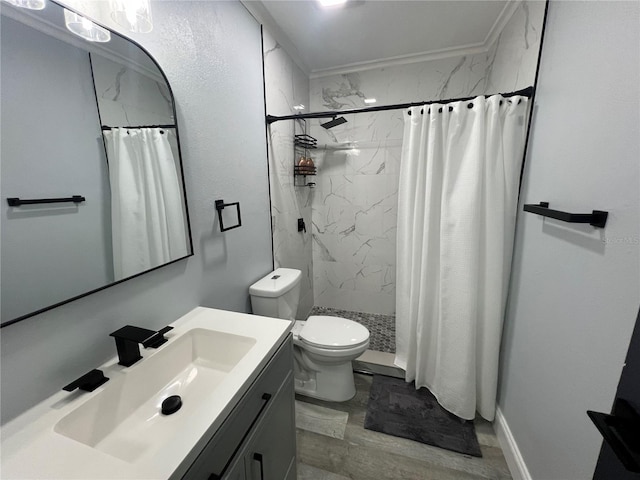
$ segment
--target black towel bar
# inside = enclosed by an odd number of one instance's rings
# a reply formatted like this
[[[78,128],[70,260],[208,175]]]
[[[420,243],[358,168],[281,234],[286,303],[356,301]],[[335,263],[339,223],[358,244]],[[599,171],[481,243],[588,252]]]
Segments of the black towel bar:
[[[86,200],[84,196],[76,195],[71,196],[73,197],[56,198],[34,199],[21,199],[16,197],[8,198],[7,199],[9,206],[15,207],[18,206],[32,204],[57,203],[61,203],[72,202],[77,204]]]
[[[540,202],[540,204],[524,204],[524,211],[533,213],[571,223],[588,223],[594,227],[603,228],[605,227],[608,215],[608,211],[593,210],[591,214],[578,214],[549,209],[549,202]]]

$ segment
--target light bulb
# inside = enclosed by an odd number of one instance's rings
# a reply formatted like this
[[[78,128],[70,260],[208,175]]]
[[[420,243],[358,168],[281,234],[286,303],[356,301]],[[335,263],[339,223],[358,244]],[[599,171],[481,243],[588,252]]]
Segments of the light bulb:
[[[111,36],[109,31],[97,25],[91,21],[81,16],[66,9],[64,9],[65,24],[68,30],[86,40],[94,42],[107,42],[110,40]]]
[[[347,0],[318,0],[322,7],[333,7],[341,5],[347,2]]]

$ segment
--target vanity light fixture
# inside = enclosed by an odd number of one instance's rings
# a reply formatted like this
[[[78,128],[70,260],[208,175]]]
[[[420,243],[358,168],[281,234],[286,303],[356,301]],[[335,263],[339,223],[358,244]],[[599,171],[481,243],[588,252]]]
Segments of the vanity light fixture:
[[[46,4],[46,0],[4,0],[8,3],[14,6],[34,10],[41,10],[45,8]]]
[[[91,21],[77,14],[66,9],[64,9],[65,24],[68,30],[86,40],[94,42],[110,42],[111,36],[109,31],[97,25]]]
[[[110,0],[110,6],[111,16],[116,23],[134,33],[149,33],[153,28],[151,12],[150,0]]]
[[[378,101],[374,98],[365,98],[364,101],[365,104],[373,104],[377,102]]]
[[[318,1],[322,7],[328,8],[330,7],[334,7],[345,4],[348,0],[318,0]]]
[[[298,111],[306,109],[304,108],[306,107],[302,104],[298,104],[300,105],[295,105],[294,104],[293,109]]]

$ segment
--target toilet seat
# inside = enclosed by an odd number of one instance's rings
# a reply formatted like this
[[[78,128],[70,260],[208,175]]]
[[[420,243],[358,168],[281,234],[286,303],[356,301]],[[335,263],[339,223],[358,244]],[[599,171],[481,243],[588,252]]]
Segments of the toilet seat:
[[[316,349],[336,351],[357,349],[357,348],[369,343],[369,332],[365,327],[354,321],[339,317],[327,316],[310,316],[298,333],[299,339],[304,345]]]

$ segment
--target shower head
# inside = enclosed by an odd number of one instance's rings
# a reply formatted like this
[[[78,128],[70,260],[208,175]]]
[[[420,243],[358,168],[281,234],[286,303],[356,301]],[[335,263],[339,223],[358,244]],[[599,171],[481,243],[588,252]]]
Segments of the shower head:
[[[327,122],[320,125],[321,126],[326,129],[330,129],[334,127],[342,124],[347,122],[347,120],[343,117],[334,117],[333,119]]]

